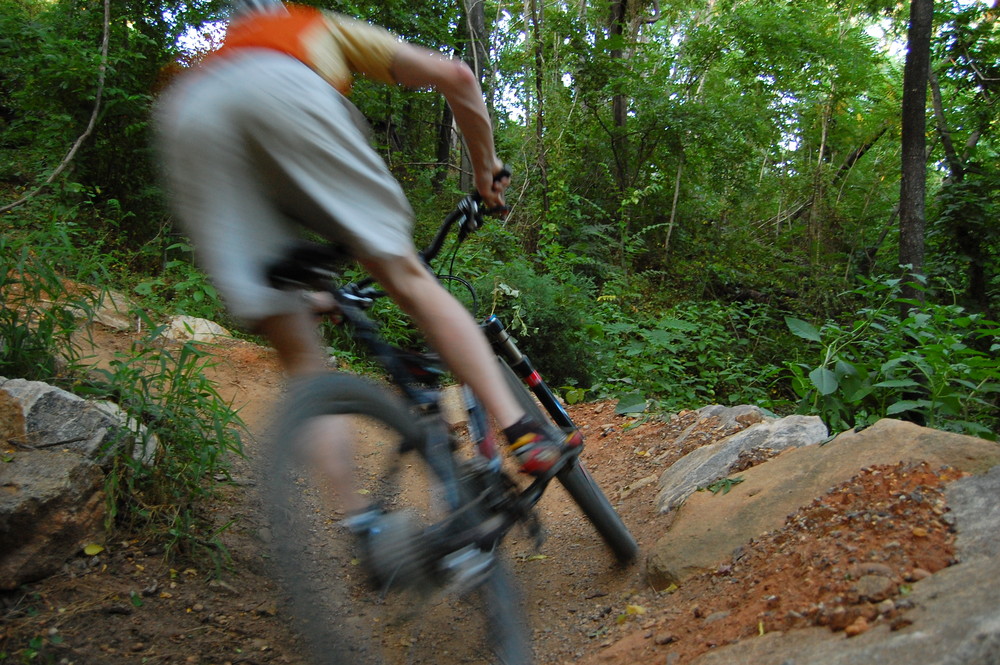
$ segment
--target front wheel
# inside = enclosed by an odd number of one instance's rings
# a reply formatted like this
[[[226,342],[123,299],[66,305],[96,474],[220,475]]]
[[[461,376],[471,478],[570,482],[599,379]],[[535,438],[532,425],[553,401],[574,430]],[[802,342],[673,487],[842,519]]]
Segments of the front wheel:
[[[529,632],[523,622],[522,609],[513,577],[501,560],[488,569],[472,592],[446,593],[438,587],[392,589],[373,579],[372,571],[385,571],[385,560],[408,561],[413,554],[410,537],[450,517],[449,498],[435,477],[447,465],[446,475],[454,477],[457,471],[448,447],[424,453],[439,459],[428,465],[423,454],[429,428],[397,397],[369,381],[351,375],[331,374],[309,380],[293,389],[271,434],[271,451],[262,474],[268,504],[276,577],[281,581],[296,624],[309,646],[313,662],[328,665],[436,665],[441,662],[498,662],[504,665],[531,665]],[[354,454],[359,490],[391,513],[383,525],[414,525],[411,531],[389,529],[381,541],[371,535],[363,542],[340,525],[322,478],[298,450],[303,427],[314,418],[332,415],[349,416],[358,440]],[[374,557],[370,549],[378,543],[379,551]]]
[[[634,561],[638,553],[638,546],[634,538],[594,479],[586,469],[582,461],[577,458],[556,476],[577,505],[595,528],[621,564],[625,565]],[[554,433],[561,431],[542,409],[534,396],[506,363],[500,362],[507,383],[522,407],[529,417],[552,428]]]

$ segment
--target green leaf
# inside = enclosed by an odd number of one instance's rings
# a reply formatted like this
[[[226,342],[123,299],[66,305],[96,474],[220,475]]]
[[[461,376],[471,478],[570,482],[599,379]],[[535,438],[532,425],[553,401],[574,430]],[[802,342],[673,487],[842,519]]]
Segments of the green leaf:
[[[839,385],[836,375],[831,371],[823,367],[817,367],[809,373],[810,379],[821,395],[828,395],[836,391]]]
[[[812,341],[821,342],[822,340],[818,329],[810,323],[800,319],[792,317],[785,317],[786,324],[792,333],[797,336]]]
[[[891,379],[893,380],[888,380],[877,383],[874,387],[879,388],[906,388],[917,387],[921,384],[911,379]]]
[[[710,491],[714,494],[728,494],[731,489],[736,485],[742,483],[745,479],[741,476],[735,476],[737,477],[719,479],[703,487],[699,487],[697,491]]]
[[[668,318],[669,319],[664,319],[659,322],[659,326],[664,329],[686,331],[692,332],[699,330],[699,326],[690,322],[678,319]]]
[[[669,348],[677,342],[676,336],[663,330],[650,330],[645,335],[646,339],[653,345],[660,348],[667,349]]]
[[[620,398],[615,410],[616,414],[622,415],[643,412],[646,408],[646,399],[643,393],[637,391],[628,394]]]
[[[914,411],[929,407],[933,404],[927,400],[901,400],[889,406],[886,410],[886,415],[892,415],[908,411]]]

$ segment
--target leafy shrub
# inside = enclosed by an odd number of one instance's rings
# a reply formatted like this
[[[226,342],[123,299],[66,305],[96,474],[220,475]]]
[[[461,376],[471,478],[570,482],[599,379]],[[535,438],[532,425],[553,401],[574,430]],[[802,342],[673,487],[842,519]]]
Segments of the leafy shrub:
[[[77,355],[71,337],[76,327],[75,317],[89,309],[92,304],[86,294],[70,295],[50,262],[37,256],[31,249],[31,244],[0,237],[0,375],[31,380],[52,380],[64,372]]]
[[[109,519],[155,534],[165,539],[169,547],[186,551],[204,551],[216,557],[224,552],[215,532],[209,530],[209,522],[200,512],[207,500],[216,496],[218,480],[228,478],[228,454],[242,454],[243,423],[203,373],[213,362],[208,350],[188,342],[175,349],[168,348],[156,339],[164,328],[151,327],[146,339],[135,341],[126,353],[117,353],[106,369],[91,370],[87,382],[78,388],[78,392],[116,402],[127,414],[145,427],[146,437],[155,434],[160,444],[155,462],[147,465],[133,458],[129,449],[123,449],[113,462],[113,471],[105,478],[110,508]]]
[[[654,399],[666,410],[694,408],[710,403],[733,404],[743,403],[772,405],[771,389],[780,369],[767,360],[761,349],[768,340],[768,329],[775,326],[774,314],[765,306],[712,302],[692,302],[676,305],[661,316],[637,322],[634,315],[615,314],[613,320],[603,325],[600,334],[605,344],[604,354],[611,370],[603,385],[598,386],[598,394],[619,395],[630,391],[629,400],[641,407],[647,399]],[[614,306],[610,303],[605,305],[605,313]]]
[[[158,275],[145,280],[135,286],[134,291],[145,298],[147,303],[160,310],[173,313],[211,319],[217,319],[225,310],[218,292],[204,273],[196,267],[190,259],[191,246],[186,243],[175,243],[166,248],[168,252],[175,252],[182,255],[178,258],[172,258],[166,261],[162,272]]]
[[[79,352],[71,337],[79,327],[79,319],[91,312],[98,292],[67,287],[68,281],[52,266],[84,263],[87,258],[75,250],[60,224],[49,224],[34,230],[20,229],[20,234],[0,237],[0,375],[58,383],[80,394],[115,401],[133,420],[146,426],[146,436],[156,435],[160,443],[159,457],[149,467],[132,458],[130,446],[117,456],[106,482],[109,505],[109,526],[135,527],[164,538],[171,548],[206,551],[217,557],[223,552],[208,522],[200,512],[206,499],[213,497],[218,477],[227,478],[227,453],[240,453],[242,424],[234,410],[226,404],[203,374],[211,361],[206,351],[189,343],[173,351],[154,339],[162,330],[144,320],[147,338],[134,342],[128,351],[116,354],[106,369],[91,369],[85,374],[79,364]]]
[[[901,281],[895,278],[878,281],[864,280],[866,285],[854,292],[877,304],[860,310],[849,326],[829,321],[818,328],[808,322],[789,317],[786,322],[793,333],[818,347],[819,363],[789,363],[793,387],[801,399],[800,411],[819,414],[833,431],[865,426],[885,416],[908,417],[934,428],[971,434],[990,439],[997,439],[997,398],[1000,393],[1000,367],[995,360],[1000,347],[1000,324],[966,312],[961,306],[938,304],[921,305],[901,298]]]
[[[549,274],[538,274],[528,261],[520,260],[501,265],[476,283],[481,302],[492,303],[491,312],[499,317],[517,339],[521,349],[541,371],[551,385],[590,385],[596,355],[585,325],[588,313],[593,307],[593,287],[588,280],[567,276],[564,282]]]

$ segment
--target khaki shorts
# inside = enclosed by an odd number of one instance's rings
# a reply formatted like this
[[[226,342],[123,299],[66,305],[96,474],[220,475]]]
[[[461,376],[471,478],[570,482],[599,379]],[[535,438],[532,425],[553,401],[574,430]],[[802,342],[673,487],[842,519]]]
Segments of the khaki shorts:
[[[413,253],[411,209],[401,189],[367,139],[367,128],[359,112],[339,93],[298,60],[267,50],[248,50],[241,54],[214,61],[201,72],[192,73],[167,90],[156,112],[157,141],[174,212],[194,245],[196,258],[212,278],[234,316],[246,325],[272,315],[294,312],[304,307],[298,296],[270,288],[265,271],[300,238],[303,226],[347,247],[356,258],[393,258]]]

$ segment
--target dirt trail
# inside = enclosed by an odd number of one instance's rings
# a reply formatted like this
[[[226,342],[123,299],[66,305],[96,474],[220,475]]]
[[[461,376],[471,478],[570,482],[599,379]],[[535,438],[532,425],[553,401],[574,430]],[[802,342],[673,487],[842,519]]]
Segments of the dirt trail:
[[[857,630],[880,615],[872,604],[849,598],[846,583],[817,562],[842,558],[844,542],[828,536],[831,528],[821,519],[801,520],[802,527],[755,543],[740,561],[693,580],[672,594],[657,594],[646,585],[641,561],[627,570],[618,568],[598,537],[560,487],[553,487],[538,508],[548,536],[540,552],[525,540],[512,539],[508,547],[534,632],[534,648],[539,665],[585,661],[613,665],[653,662],[683,665],[710,648],[767,631],[798,627],[787,623],[789,617],[801,617],[800,625],[822,624],[842,631],[850,619]],[[211,509],[217,524],[234,523],[223,536],[234,563],[217,581],[210,571],[166,564],[157,545],[128,540],[109,544],[104,554],[73,559],[62,574],[3,597],[0,653],[25,654],[34,649],[40,662],[88,664],[133,663],[257,664],[305,662],[304,652],[287,618],[279,590],[267,574],[269,533],[248,461],[235,460],[235,483]],[[657,475],[685,451],[670,449],[671,440],[692,422],[690,412],[669,420],[639,424],[616,416],[610,402],[572,406],[569,411],[588,438],[584,458],[644,550],[666,531],[667,521],[653,510]],[[239,341],[216,348],[217,365],[205,373],[235,406],[253,433],[263,431],[282,381],[271,351]],[[932,543],[924,524],[935,515],[896,514],[894,530],[861,526],[847,546],[857,552],[903,550],[916,539],[939,554],[923,564],[931,572],[949,562],[951,539],[946,529],[932,531]],[[889,470],[877,477],[858,478],[847,492],[818,498],[815,510],[829,521],[863,505],[889,501],[898,488],[915,481],[931,493],[942,483],[933,471]],[[440,663],[483,662],[460,648],[466,640],[460,629],[451,642],[433,642]],[[104,359],[131,344],[128,334],[95,330],[95,340]],[[811,583],[792,598],[778,598],[777,589],[787,589],[808,575]],[[362,440],[359,455],[377,455],[377,436]],[[842,611],[825,616],[814,609],[823,602]],[[886,617],[903,623],[905,602]],[[254,460],[259,444],[252,436],[247,443],[248,457]],[[402,638],[396,641],[403,653],[410,647]]]

